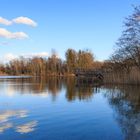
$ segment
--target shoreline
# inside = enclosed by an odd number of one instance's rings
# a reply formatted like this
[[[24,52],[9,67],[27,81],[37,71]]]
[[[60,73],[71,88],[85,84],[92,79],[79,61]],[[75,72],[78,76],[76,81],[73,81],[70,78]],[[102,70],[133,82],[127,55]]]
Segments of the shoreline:
[[[75,78],[77,77],[73,74],[60,75],[56,75],[52,74],[44,76],[45,75],[41,76],[27,75],[10,75],[2,74],[4,75],[0,75],[0,79],[13,79],[28,78],[41,78],[41,79],[49,77],[58,78]],[[106,85],[104,86],[108,85],[107,86],[113,85],[118,86],[139,86],[140,84],[140,83],[128,83],[130,82],[126,83],[120,82],[120,83],[116,81],[117,82],[107,82],[105,79],[102,84],[103,86]],[[87,83],[85,84],[89,84],[91,83]]]

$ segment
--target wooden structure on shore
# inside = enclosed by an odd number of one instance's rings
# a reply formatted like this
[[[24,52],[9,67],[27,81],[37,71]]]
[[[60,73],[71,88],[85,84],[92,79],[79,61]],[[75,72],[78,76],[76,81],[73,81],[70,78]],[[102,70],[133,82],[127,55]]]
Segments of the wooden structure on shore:
[[[87,69],[89,70],[81,69],[76,69],[75,72],[75,74],[77,82],[76,81],[77,85],[86,84],[94,85],[103,83],[103,78],[104,80],[103,73],[102,74],[101,70],[99,70]]]

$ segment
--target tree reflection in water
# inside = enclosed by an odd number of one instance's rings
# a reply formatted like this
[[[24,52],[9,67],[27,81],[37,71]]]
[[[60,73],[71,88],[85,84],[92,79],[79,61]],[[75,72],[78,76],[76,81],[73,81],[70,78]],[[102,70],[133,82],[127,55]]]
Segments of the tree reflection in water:
[[[66,79],[65,84],[66,82],[66,99],[67,97],[68,101],[72,101],[77,99],[80,100],[89,100],[93,98],[94,93],[95,93],[99,92],[99,88],[98,87],[94,87],[87,84],[81,85],[76,86],[76,81],[73,77],[72,79]]]
[[[140,87],[134,86],[117,86],[113,87],[109,86],[106,86],[105,89],[107,89],[105,95],[108,99],[110,104],[115,112],[115,118],[119,124],[125,137],[125,140],[139,140],[140,138]]]
[[[15,93],[22,94],[30,94],[38,96],[46,97],[50,94],[53,98],[54,101],[56,99],[58,94],[61,93],[61,90],[64,89],[66,93],[66,98],[68,101],[72,101],[76,99],[81,100],[88,100],[92,98],[94,93],[95,93],[99,92],[99,88],[91,86],[85,85],[76,86],[76,83],[75,78],[74,78],[50,77],[42,78],[37,77],[37,78],[20,79],[16,79],[12,80],[13,79],[6,80],[7,92],[6,92],[9,96],[13,96]],[[3,83],[3,82],[4,81],[0,82]]]

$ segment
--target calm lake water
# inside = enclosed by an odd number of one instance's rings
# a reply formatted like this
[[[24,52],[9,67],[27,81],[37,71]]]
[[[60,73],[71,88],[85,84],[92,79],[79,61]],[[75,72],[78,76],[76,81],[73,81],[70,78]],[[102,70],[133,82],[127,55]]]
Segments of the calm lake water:
[[[40,80],[35,78],[15,79],[8,78],[10,79],[0,79],[0,140],[140,140],[140,87],[132,86],[107,86],[95,87],[87,85],[82,85],[76,86],[76,83],[74,79],[63,79],[49,78]]]

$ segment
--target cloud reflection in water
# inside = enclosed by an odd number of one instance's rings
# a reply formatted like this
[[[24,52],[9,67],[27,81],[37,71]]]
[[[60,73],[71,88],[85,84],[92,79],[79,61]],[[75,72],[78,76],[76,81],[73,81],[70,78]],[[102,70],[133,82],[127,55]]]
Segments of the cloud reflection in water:
[[[0,126],[0,134],[4,132],[6,130],[13,127],[13,124],[11,123],[6,123]]]
[[[16,132],[19,132],[21,134],[28,133],[34,131],[34,130],[37,125],[37,121],[32,121],[30,122],[16,127]]]
[[[33,121],[26,123],[24,123],[21,125],[14,124],[14,122],[12,122],[13,117],[15,118],[19,118],[19,119],[28,117],[28,111],[26,110],[9,110],[1,112],[0,113],[0,134],[4,133],[6,130],[11,128],[15,129],[15,131],[21,134],[23,134],[31,132],[35,130],[35,126],[36,127],[38,122],[37,121]]]
[[[8,111],[1,112],[0,115],[0,123],[10,121],[8,120],[12,117],[22,118],[27,117],[28,110],[27,112],[27,110],[6,110]]]

